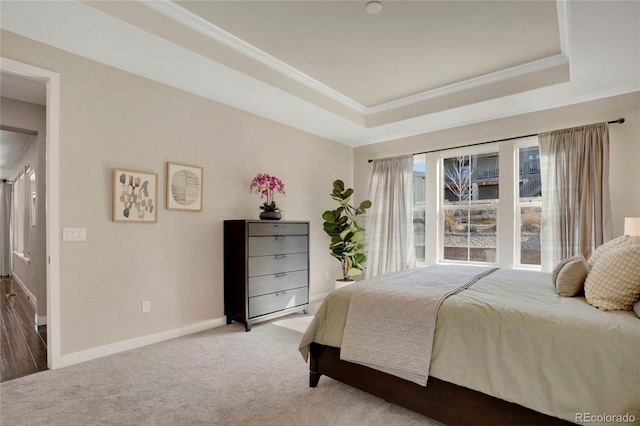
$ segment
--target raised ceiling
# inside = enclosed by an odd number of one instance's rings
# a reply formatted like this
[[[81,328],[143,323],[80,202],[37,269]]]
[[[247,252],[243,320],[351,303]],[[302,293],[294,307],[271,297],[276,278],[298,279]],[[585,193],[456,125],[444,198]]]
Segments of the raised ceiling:
[[[559,26],[557,7],[555,1],[523,2],[485,2],[391,1],[383,2],[382,10],[374,15],[366,13],[363,1],[279,1],[177,1],[176,3],[190,12],[366,107],[371,107],[561,54]]]
[[[525,113],[640,90],[640,2],[615,1],[597,2],[513,1],[382,1],[382,11],[374,16],[364,12],[365,1],[142,1],[1,2],[1,28],[42,42],[354,147],[361,145]]]

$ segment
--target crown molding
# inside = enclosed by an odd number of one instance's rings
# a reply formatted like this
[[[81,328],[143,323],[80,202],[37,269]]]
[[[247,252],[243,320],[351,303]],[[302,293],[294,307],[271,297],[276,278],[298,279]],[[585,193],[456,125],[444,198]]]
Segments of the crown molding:
[[[371,115],[404,107],[427,100],[460,92],[485,85],[505,80],[565,64],[569,62],[568,49],[569,44],[568,11],[567,1],[557,1],[558,16],[561,50],[560,54],[477,77],[380,104],[368,107],[320,82],[288,64],[278,59],[182,7],[170,0],[155,1],[151,0],[137,0],[142,4],[165,16],[190,28],[238,52],[271,68],[344,105],[365,116]]]
[[[332,99],[362,114],[366,114],[367,108],[363,105],[313,78],[295,68],[250,44],[219,27],[169,0],[156,1],[152,0],[137,0],[142,4],[236,51],[281,73]]]
[[[568,1],[564,0],[558,0],[557,3],[558,24],[559,28],[559,35],[561,51],[563,55],[570,59],[570,21],[568,5]]]
[[[2,5],[1,30],[7,32],[7,51],[11,53],[11,33],[178,89],[348,146],[354,147],[452,128],[465,125],[607,97],[638,90],[638,39],[627,36],[638,28],[631,16],[639,9],[634,3],[617,3],[622,10],[618,11],[597,3],[568,3],[571,21],[571,44],[582,46],[589,42],[592,49],[571,49],[572,77],[570,81],[514,94],[391,121],[372,127],[366,127],[295,95],[233,69],[159,36],[152,34],[98,10],[83,2],[69,1],[65,2],[7,2]],[[606,16],[611,26],[590,26],[594,16]],[[567,60],[567,54],[555,57],[559,61]],[[211,83],[210,75],[216,75],[215,85]],[[55,59],[43,61],[56,65]],[[173,66],[166,66],[169,57]]]
[[[375,114],[408,106],[423,101],[465,91],[471,89],[540,71],[562,65],[566,64],[570,61],[562,54],[558,54],[550,57],[506,69],[438,88],[385,103],[371,107],[367,109],[367,115]]]

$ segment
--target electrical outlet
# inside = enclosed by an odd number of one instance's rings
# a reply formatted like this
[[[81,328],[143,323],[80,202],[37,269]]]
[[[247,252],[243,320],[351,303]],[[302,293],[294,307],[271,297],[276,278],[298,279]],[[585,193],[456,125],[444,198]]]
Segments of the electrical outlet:
[[[142,301],[142,313],[146,313],[150,312],[151,308],[150,303],[150,301],[146,300],[148,301]]]

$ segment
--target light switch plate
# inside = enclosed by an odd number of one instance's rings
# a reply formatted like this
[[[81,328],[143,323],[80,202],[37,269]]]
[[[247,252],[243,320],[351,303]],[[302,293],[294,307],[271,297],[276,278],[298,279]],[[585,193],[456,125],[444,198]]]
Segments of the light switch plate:
[[[63,241],[86,241],[86,228],[63,228]]]

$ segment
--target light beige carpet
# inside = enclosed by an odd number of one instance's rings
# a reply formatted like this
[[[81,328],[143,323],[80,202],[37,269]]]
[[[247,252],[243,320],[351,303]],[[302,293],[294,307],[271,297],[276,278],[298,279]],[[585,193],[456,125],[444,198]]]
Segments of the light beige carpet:
[[[0,387],[0,422],[3,426],[28,425],[307,425],[439,425],[436,422],[326,377],[322,377],[317,388],[308,388],[308,366],[297,351],[299,341],[310,316],[294,315],[270,323],[256,324],[248,334],[242,325],[234,324],[160,343],[58,370],[44,372],[3,383]]]

